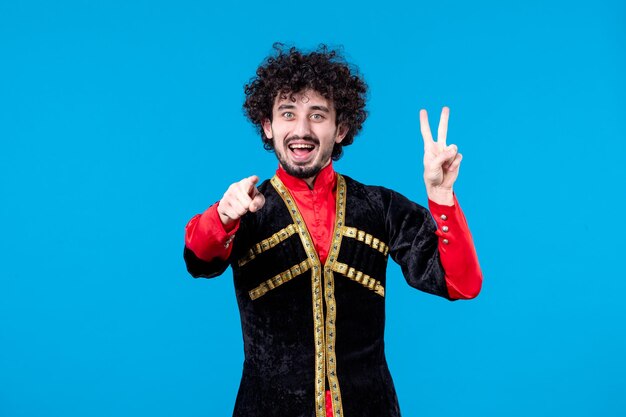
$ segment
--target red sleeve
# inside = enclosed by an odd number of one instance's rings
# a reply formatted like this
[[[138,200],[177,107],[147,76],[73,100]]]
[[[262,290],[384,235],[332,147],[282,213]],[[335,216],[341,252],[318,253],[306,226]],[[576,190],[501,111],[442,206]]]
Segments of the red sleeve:
[[[229,257],[232,249],[231,243],[239,226],[239,220],[235,223],[227,230],[222,223],[217,212],[217,202],[204,212],[193,217],[188,223],[185,229],[185,245],[199,258],[207,262],[217,258],[225,260]]]
[[[440,205],[430,200],[428,202],[431,213],[438,226],[436,234],[439,238],[438,248],[442,265],[445,272],[445,278],[450,297],[454,299],[468,299],[476,297],[481,290],[482,282],[482,274],[473,242],[465,217],[454,194],[454,206]]]

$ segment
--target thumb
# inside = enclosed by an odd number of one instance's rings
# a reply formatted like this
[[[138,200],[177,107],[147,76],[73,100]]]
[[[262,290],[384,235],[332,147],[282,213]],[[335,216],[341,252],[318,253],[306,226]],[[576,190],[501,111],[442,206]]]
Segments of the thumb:
[[[452,162],[455,158],[458,152],[458,148],[454,145],[450,145],[442,152],[433,159],[433,166],[441,167]]]
[[[265,198],[262,193],[260,193],[256,188],[254,189],[255,193],[254,196],[249,206],[249,211],[251,212],[255,212],[259,210],[264,206],[265,202]]]

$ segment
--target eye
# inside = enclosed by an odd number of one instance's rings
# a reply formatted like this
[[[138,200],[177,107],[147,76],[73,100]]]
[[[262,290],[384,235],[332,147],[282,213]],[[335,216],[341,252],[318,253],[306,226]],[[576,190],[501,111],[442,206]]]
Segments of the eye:
[[[291,119],[295,117],[293,113],[291,112],[284,112],[282,115],[283,118],[287,119]]]
[[[309,117],[314,121],[320,121],[324,120],[324,116],[320,114],[313,114]]]

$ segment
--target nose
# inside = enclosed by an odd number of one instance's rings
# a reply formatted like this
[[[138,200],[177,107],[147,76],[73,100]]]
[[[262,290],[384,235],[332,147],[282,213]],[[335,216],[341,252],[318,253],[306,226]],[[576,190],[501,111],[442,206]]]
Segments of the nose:
[[[294,135],[302,138],[311,135],[311,123],[308,117],[302,117],[297,120],[296,121],[296,125],[293,133]]]

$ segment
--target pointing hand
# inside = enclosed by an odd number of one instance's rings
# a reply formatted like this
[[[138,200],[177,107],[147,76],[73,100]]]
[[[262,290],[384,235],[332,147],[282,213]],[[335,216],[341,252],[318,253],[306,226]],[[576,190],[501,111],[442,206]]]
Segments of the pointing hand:
[[[257,190],[256,185],[259,180],[258,176],[254,175],[243,179],[237,183],[231,184],[218,204],[217,210],[222,224],[226,226],[236,221],[249,211],[255,212],[262,208],[265,202],[265,197]]]

